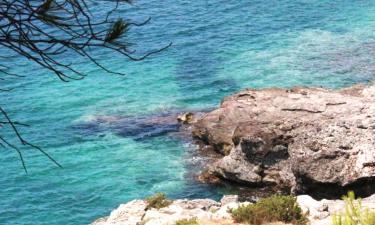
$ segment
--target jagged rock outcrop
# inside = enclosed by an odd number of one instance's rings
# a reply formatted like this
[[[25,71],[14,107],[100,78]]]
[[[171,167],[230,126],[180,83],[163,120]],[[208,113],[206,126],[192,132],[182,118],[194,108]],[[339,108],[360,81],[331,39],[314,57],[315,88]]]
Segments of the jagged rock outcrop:
[[[321,88],[303,88],[281,89],[275,88],[259,90],[248,89],[224,99],[220,108],[206,114],[193,125],[193,136],[223,155],[223,157],[210,166],[209,172],[222,178],[251,185],[269,185],[288,189],[294,193],[308,193],[318,196],[340,196],[350,189],[361,195],[369,195],[375,192],[375,85],[358,85],[349,88],[338,90],[329,90]]]

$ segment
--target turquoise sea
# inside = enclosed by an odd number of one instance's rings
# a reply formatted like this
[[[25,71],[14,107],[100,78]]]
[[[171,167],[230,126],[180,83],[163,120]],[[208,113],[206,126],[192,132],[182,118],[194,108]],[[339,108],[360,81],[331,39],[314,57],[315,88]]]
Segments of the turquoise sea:
[[[1,149],[0,166],[0,224],[87,224],[99,217],[106,215],[120,204],[135,198],[142,198],[159,191],[167,193],[172,198],[208,197],[217,199],[226,191],[196,183],[190,172],[192,165],[200,158],[193,154],[195,146],[167,132],[175,130],[173,126],[150,127],[136,124],[144,118],[172,112],[209,109],[218,106],[222,97],[248,87],[289,87],[295,85],[320,86],[337,88],[374,80],[375,76],[375,0],[369,0],[226,0],[175,1],[138,0],[133,7],[125,7],[120,13],[141,21],[151,15],[152,19],[147,26],[132,29],[128,38],[139,44],[133,48],[143,51],[174,42],[171,48],[142,62],[132,62],[104,51],[95,52],[96,56],[113,69],[126,73],[126,77],[108,74],[80,59],[72,59],[67,56],[66,61],[72,60],[88,75],[84,80],[62,83],[57,77],[17,56],[12,57],[14,71],[28,76],[7,84],[0,80],[1,85],[16,88],[10,93],[1,93],[1,104],[13,119],[32,125],[27,128],[20,128],[22,133],[29,141],[42,147],[56,159],[64,168],[58,168],[36,150],[23,149],[28,172],[26,176],[16,153],[8,149]]]

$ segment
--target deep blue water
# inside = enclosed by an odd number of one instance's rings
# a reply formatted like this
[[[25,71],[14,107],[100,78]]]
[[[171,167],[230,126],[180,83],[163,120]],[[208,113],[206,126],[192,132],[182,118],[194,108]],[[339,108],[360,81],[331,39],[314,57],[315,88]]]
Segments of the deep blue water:
[[[63,83],[56,77],[16,56],[12,60],[15,72],[27,74],[29,79],[17,79],[9,85],[16,88],[11,93],[1,93],[1,106],[5,108],[13,119],[30,124],[30,128],[21,128],[22,134],[31,142],[41,146],[63,165],[62,169],[55,166],[36,150],[24,149],[29,174],[25,175],[16,152],[3,148],[0,160],[0,224],[87,224],[99,217],[107,214],[120,204],[134,198],[140,198],[162,191],[174,198],[210,197],[219,198],[224,191],[195,183],[189,174],[189,166],[195,159],[190,156],[195,147],[165,133],[177,129],[172,125],[151,127],[138,122],[150,116],[171,112],[207,109],[218,105],[222,97],[248,87],[289,87],[295,85],[320,86],[336,88],[374,80],[375,68],[375,1],[353,0],[324,1],[320,0],[273,0],[235,1],[229,0],[174,1],[138,0],[135,5],[120,12],[140,21],[152,15],[152,21],[145,27],[132,29],[129,38],[139,44],[135,47],[141,51],[159,47],[173,41],[171,48],[142,62],[130,63],[120,57],[104,51],[96,51],[96,55],[112,68],[127,73],[125,77],[107,74],[82,60],[66,57],[66,61],[73,60],[88,76],[82,81]]]

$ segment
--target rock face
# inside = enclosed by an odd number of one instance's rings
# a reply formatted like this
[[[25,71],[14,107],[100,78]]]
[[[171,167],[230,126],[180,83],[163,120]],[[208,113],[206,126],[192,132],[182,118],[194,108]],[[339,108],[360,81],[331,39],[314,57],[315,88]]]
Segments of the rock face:
[[[159,209],[152,209],[146,210],[147,201],[141,200],[135,200],[121,205],[107,217],[101,218],[92,223],[91,225],[173,225],[179,220],[196,218],[199,224],[210,225],[224,225],[237,224],[233,220],[229,212],[229,209],[236,208],[241,204],[251,204],[249,203],[238,203],[238,196],[224,196],[220,203],[210,199],[180,200],[175,200],[172,204],[167,207]]]
[[[322,197],[342,196],[350,189],[361,195],[369,195],[375,192],[375,84],[367,86],[359,85],[339,90],[330,90],[319,88],[267,89],[259,90],[248,89],[224,99],[220,108],[206,114],[193,125],[193,136],[205,144],[210,146],[224,156],[210,166],[209,171],[219,177],[233,181],[250,185],[268,185],[286,189],[293,193],[307,193]]]

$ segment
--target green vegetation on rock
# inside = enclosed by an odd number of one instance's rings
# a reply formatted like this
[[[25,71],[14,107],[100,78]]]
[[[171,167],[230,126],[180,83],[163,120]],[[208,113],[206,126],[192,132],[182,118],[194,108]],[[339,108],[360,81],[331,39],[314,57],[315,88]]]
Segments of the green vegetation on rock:
[[[345,212],[344,212],[340,214],[336,214],[332,216],[332,225],[375,225],[375,212],[371,211],[367,208],[363,208],[361,203],[361,199],[355,199],[355,195],[354,192],[350,191],[347,196],[344,196],[343,199],[345,202]]]
[[[146,199],[146,200],[148,204],[146,208],[146,210],[153,208],[159,209],[162,208],[169,206],[173,201],[167,198],[165,194],[163,193],[156,193],[156,194],[147,198]]]
[[[192,218],[190,219],[186,219],[180,220],[175,223],[175,225],[199,225],[196,218]]]
[[[292,196],[285,196],[275,195],[270,197],[262,199],[258,202],[254,204],[244,205],[232,210],[231,213],[233,217],[236,222],[244,223],[254,225],[259,225],[272,222],[283,222],[290,223],[298,225],[305,225],[308,221],[306,217],[297,203],[296,198]]]

